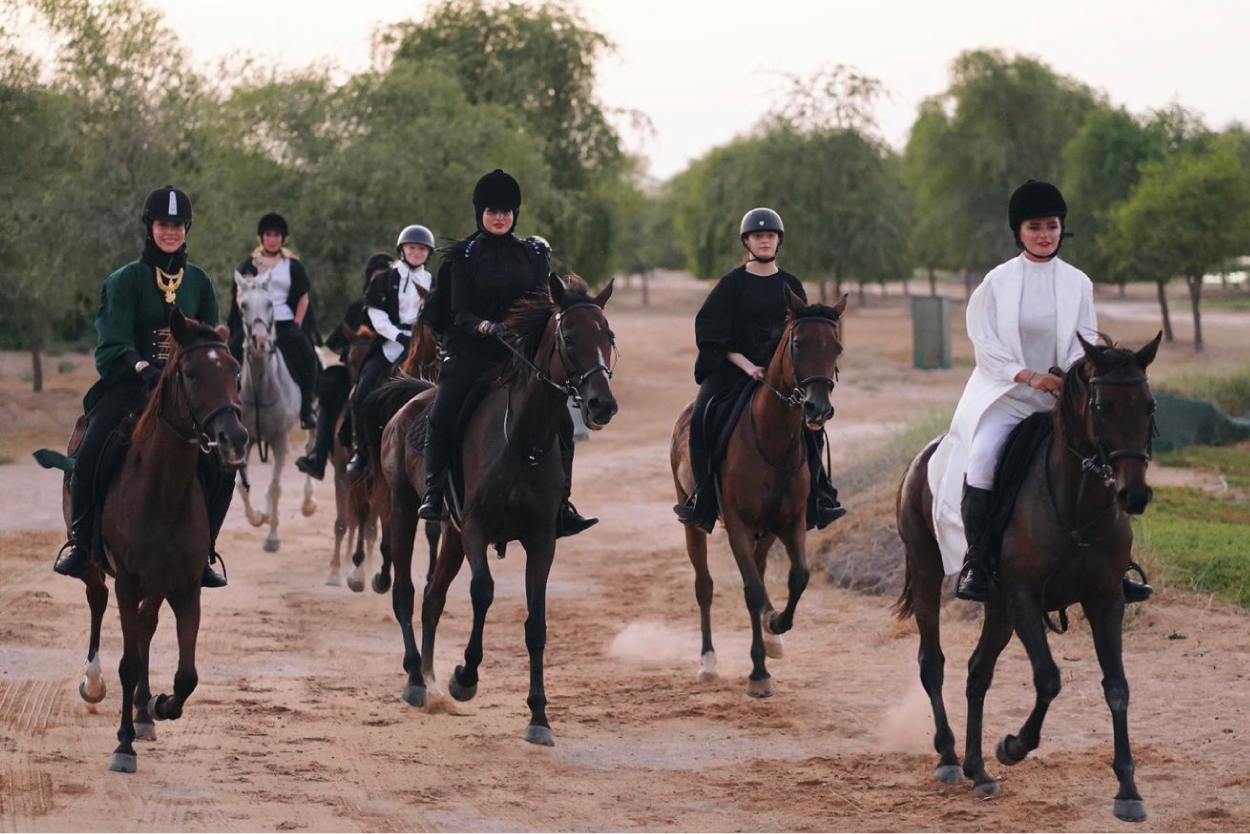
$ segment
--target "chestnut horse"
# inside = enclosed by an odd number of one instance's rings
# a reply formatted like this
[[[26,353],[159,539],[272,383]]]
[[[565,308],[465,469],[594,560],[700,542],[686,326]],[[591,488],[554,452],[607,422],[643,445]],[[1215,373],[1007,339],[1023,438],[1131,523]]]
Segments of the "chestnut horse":
[[[346,537],[348,550],[353,552],[352,562],[354,566],[348,577],[348,585],[355,591],[363,591],[363,563],[376,538],[376,516],[370,513],[368,501],[368,488],[365,477],[354,478],[347,473],[347,464],[352,454],[352,445],[342,443],[343,427],[351,405],[346,401],[336,419],[330,462],[334,472],[336,512],[335,523],[335,546],[329,572],[325,584],[335,586],[341,585],[340,571],[342,543]],[[346,368],[351,385],[356,384],[361,367],[376,334],[366,325],[354,331],[345,324],[340,327],[348,344]]]
[[[556,436],[571,395],[580,405],[584,422],[593,430],[604,428],[618,410],[610,385],[614,337],[603,311],[612,291],[611,282],[594,298],[577,277],[567,287],[552,274],[547,292],[518,303],[505,323],[512,332],[515,357],[469,419],[463,433],[462,462],[464,496],[459,529],[448,523],[433,576],[427,583],[422,607],[423,647],[419,653],[413,628],[414,588],[411,566],[418,508],[424,488],[424,458],[407,440],[409,432],[433,402],[437,389],[421,393],[402,407],[386,425],[381,450],[382,486],[389,500],[383,536],[389,536],[396,577],[391,602],[405,642],[404,668],[408,675],[402,698],[413,707],[427,705],[427,686],[438,694],[432,665],[435,639],[448,588],[467,556],[471,568],[472,630],[462,666],[457,666],[448,685],[451,696],[463,702],[476,696],[483,653],[483,629],[495,590],[487,556],[487,546],[519,540],[526,553],[525,582],[528,611],[524,634],[530,660],[529,723],[524,738],[531,743],[549,746],[555,744],[547,716],[543,666],[546,637],[546,587],[555,552],[556,521],[563,495],[564,473]]]
[[[121,726],[109,770],[135,773],[138,761],[132,744],[136,737],[155,739],[153,720],[176,720],[197,684],[195,653],[200,615],[201,578],[211,552],[207,504],[197,471],[200,454],[217,454],[227,469],[237,470],[244,464],[249,436],[242,425],[237,380],[239,366],[228,350],[225,327],[214,329],[187,318],[176,308],[169,319],[173,350],[151,400],[137,422],[124,457],[102,499],[101,542],[115,585],[125,648],[119,668],[122,691]],[[150,696],[149,651],[163,601],[168,601],[176,617],[179,654],[173,695]],[[91,704],[104,698],[98,654],[101,625],[108,598],[104,569],[94,563],[85,582],[91,613],[91,631],[87,665],[79,694]],[[69,449],[72,455],[83,433],[76,430]]]
[[[1156,355],[1161,335],[1138,351],[1081,342],[1086,355],[1066,372],[1046,453],[1035,455],[1020,486],[1015,510],[1002,538],[1001,558],[986,606],[982,634],[969,662],[967,685],[968,718],[965,754],[961,772],[943,702],[944,657],[940,647],[939,616],[944,568],[934,529],[928,463],[941,438],[930,443],[910,465],[898,490],[898,528],[906,550],[906,583],[895,608],[900,620],[914,614],[920,635],[920,678],[931,702],[936,728],[934,744],[940,758],[935,777],[945,784],[960,784],[966,774],[979,797],[991,797],[999,791],[999,782],[985,770],[981,748],[983,707],[997,658],[1015,632],[1027,651],[1033,670],[1036,703],[1018,735],[1008,735],[997,745],[997,759],[1004,765],[1016,765],[1039,745],[1041,727],[1050,703],[1059,693],[1062,678],[1049,649],[1046,633],[1047,612],[1079,603],[1088,621],[1102,673],[1104,694],[1112,715],[1115,772],[1120,784],[1113,806],[1114,816],[1127,821],[1145,821],[1146,809],[1135,785],[1127,722],[1129,691],[1122,663],[1123,578],[1129,565],[1133,536],[1128,516],[1142,513],[1152,497],[1146,481],[1155,405],[1145,371]]]
[[[808,306],[787,289],[790,318],[763,380],[731,434],[718,484],[708,484],[702,488],[719,488],[721,515],[733,554],[744,582],[744,592],[752,630],[751,656],[753,669],[749,677],[748,694],[756,698],[770,697],[775,689],[765,664],[765,656],[782,657],[781,634],[791,629],[797,605],[810,577],[806,559],[806,513],[810,484],[803,430],[820,431],[835,412],[830,401],[842,348],[838,323],[848,302],[846,294],[832,307],[817,304]],[[702,640],[700,681],[716,677],[716,659],[711,636],[712,579],[707,560],[707,533],[694,525],[684,525],[687,551],[695,572],[695,592],[701,615]],[[693,402],[682,411],[673,428],[670,461],[679,504],[684,503],[695,488],[689,453],[689,435]],[[769,550],[780,538],[790,559],[787,605],[779,614],[770,602],[764,580]]]

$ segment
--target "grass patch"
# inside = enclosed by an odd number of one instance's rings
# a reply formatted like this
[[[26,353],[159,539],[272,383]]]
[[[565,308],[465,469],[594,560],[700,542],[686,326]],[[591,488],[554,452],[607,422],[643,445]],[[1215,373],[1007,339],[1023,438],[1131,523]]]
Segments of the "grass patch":
[[[1191,369],[1167,375],[1156,383],[1157,390],[1172,394],[1210,401],[1227,414],[1234,416],[1240,416],[1250,413],[1250,363],[1221,372],[1207,373]]]
[[[902,429],[882,448],[872,454],[871,458],[856,462],[845,472],[835,479],[840,489],[846,487],[852,492],[862,491],[884,482],[895,484],[900,480],[906,467],[912,460],[930,441],[947,432],[955,409],[951,407],[930,407]]]
[[[1231,494],[1214,495],[1192,487],[1158,487],[1150,510],[1134,522],[1137,543],[1162,569],[1168,583],[1215,595],[1221,599],[1242,607],[1250,607],[1250,507]]]
[[[1202,303],[1202,307],[1208,310],[1231,311],[1250,311],[1250,296],[1244,297],[1239,297],[1232,296],[1228,297],[1205,299]]]
[[[1230,486],[1250,488],[1250,449],[1239,447],[1192,446],[1159,454],[1154,460],[1161,466],[1195,468],[1216,473],[1224,478]]]

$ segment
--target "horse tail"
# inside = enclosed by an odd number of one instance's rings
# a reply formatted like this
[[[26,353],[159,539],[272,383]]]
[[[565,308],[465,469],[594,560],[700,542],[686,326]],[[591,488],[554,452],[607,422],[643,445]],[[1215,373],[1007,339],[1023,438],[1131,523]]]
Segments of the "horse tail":
[[[914,615],[914,600],[913,581],[908,550],[904,541],[904,578],[902,590],[898,598],[892,606],[891,610],[894,616],[900,621],[908,619]],[[914,462],[904,472],[896,492],[896,518],[901,537],[902,529],[901,519],[905,487]]]

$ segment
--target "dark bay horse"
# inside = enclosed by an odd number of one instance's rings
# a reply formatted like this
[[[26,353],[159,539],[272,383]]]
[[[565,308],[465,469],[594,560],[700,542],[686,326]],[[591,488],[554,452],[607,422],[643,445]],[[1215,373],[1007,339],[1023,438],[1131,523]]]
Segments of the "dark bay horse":
[[[239,367],[228,351],[225,328],[214,329],[186,318],[175,308],[169,324],[174,349],[150,402],[138,420],[123,460],[104,495],[101,525],[102,544],[114,578],[125,649],[119,668],[122,691],[121,726],[109,770],[131,773],[136,771],[135,737],[155,739],[153,720],[175,720],[181,716],[184,703],[196,687],[195,651],[200,617],[201,578],[211,552],[207,502],[197,474],[200,454],[217,454],[228,470],[238,470],[245,461],[248,436],[242,424],[237,379]],[[163,601],[168,601],[176,617],[179,655],[173,695],[150,696],[149,651]],[[89,702],[98,702],[104,695],[102,680],[96,690],[90,672],[99,673],[98,651],[100,628],[108,597],[104,569],[94,565],[86,581],[91,620],[88,669],[79,693]]]
[[[1145,475],[1150,456],[1154,403],[1145,371],[1156,356],[1161,335],[1138,351],[1080,341],[1086,354],[1067,371],[1053,419],[1054,433],[1045,454],[1036,454],[1021,485],[1015,509],[1003,538],[1000,565],[987,602],[982,634],[969,662],[967,739],[962,772],[942,699],[944,664],[939,631],[940,596],[944,570],[933,526],[933,497],[928,485],[927,465],[941,438],[930,443],[909,466],[898,493],[898,528],[906,550],[906,580],[895,609],[900,619],[914,614],[920,635],[920,679],[931,701],[936,727],[934,744],[940,758],[935,777],[947,784],[960,784],[966,774],[980,797],[997,794],[1000,783],[985,770],[981,748],[983,707],[997,658],[1015,633],[1024,645],[1033,669],[1036,703],[1018,735],[1007,735],[997,746],[997,758],[1005,765],[1016,765],[1037,747],[1048,706],[1061,690],[1060,672],[1052,657],[1046,635],[1046,612],[1080,603],[1088,621],[1102,673],[1105,698],[1111,711],[1114,737],[1114,770],[1120,782],[1112,812],[1126,822],[1146,820],[1145,806],[1135,786],[1127,719],[1129,691],[1122,663],[1123,577],[1128,567],[1133,538],[1128,516],[1142,513],[1152,497]]]
[[[782,657],[781,634],[791,629],[797,605],[810,577],[806,559],[806,512],[810,483],[802,431],[820,431],[835,412],[830,401],[842,348],[838,323],[848,302],[846,294],[832,307],[804,304],[787,289],[790,318],[761,385],[731,434],[721,473],[720,496],[722,518],[742,579],[752,630],[751,658],[754,667],[749,677],[748,694],[757,698],[770,697],[774,690],[764,656]],[[695,591],[701,614],[702,640],[700,681],[716,677],[716,659],[711,636],[712,579],[707,562],[707,533],[694,525],[684,525],[688,554],[695,571]],[[689,431],[693,403],[685,408],[673,428],[670,459],[679,504],[685,502],[695,486],[689,456]],[[787,605],[777,613],[769,599],[764,579],[769,550],[780,538],[790,559]]]
[[[463,434],[462,464],[464,493],[460,529],[448,523],[433,576],[427,583],[422,606],[423,646],[418,652],[413,628],[414,594],[411,566],[417,516],[424,485],[424,456],[407,442],[407,434],[433,403],[437,390],[423,392],[404,405],[387,424],[381,448],[381,467],[389,500],[389,518],[383,534],[388,535],[396,575],[392,602],[405,644],[404,668],[408,675],[402,698],[414,707],[427,704],[427,686],[437,693],[433,667],[435,636],[448,588],[467,556],[470,565],[473,624],[463,666],[457,666],[447,687],[454,698],[464,702],[476,696],[483,653],[483,630],[495,590],[486,554],[489,545],[519,540],[526,553],[525,582],[528,613],[524,632],[530,660],[529,706],[532,714],[524,739],[537,745],[554,745],[546,710],[543,663],[546,640],[546,587],[555,552],[557,514],[562,500],[565,479],[556,437],[571,395],[579,402],[585,424],[593,430],[606,426],[618,409],[610,385],[614,338],[603,310],[612,292],[612,282],[592,298],[583,282],[575,277],[568,287],[553,275],[547,292],[518,303],[507,321],[518,356],[472,414]]]
[[[354,566],[348,577],[348,585],[355,591],[363,591],[363,565],[368,551],[372,549],[376,535],[376,516],[370,513],[368,501],[368,488],[364,477],[354,478],[347,473],[347,464],[352,454],[352,445],[343,443],[344,425],[350,405],[346,402],[336,419],[331,453],[329,461],[334,472],[336,510],[335,525],[335,546],[328,575],[325,584],[334,586],[341,585],[340,569],[343,541],[347,540],[347,549],[353,552],[352,561]],[[361,367],[376,334],[369,326],[362,326],[354,331],[345,324],[340,327],[348,345],[345,369],[352,386],[358,379]]]

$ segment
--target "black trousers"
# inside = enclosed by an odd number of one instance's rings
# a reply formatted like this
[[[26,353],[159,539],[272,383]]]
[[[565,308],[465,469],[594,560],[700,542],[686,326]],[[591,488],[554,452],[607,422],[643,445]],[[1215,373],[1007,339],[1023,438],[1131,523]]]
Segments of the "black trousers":
[[[389,377],[393,364],[387,360],[382,350],[378,349],[370,353],[362,365],[351,399],[351,409],[352,433],[356,448],[355,452],[367,458],[367,438],[364,428],[365,424],[363,410],[365,399]]]
[[[136,373],[132,379],[128,379],[106,390],[88,414],[88,425],[84,438],[77,451],[74,473],[75,493],[85,490],[81,495],[90,500],[95,483],[101,453],[108,437],[125,417],[143,407],[150,396]],[[76,517],[80,509],[88,509],[75,507],[73,513]]]

